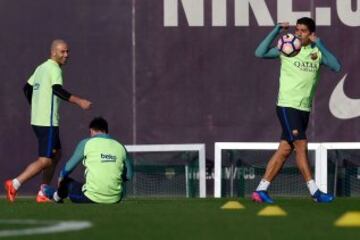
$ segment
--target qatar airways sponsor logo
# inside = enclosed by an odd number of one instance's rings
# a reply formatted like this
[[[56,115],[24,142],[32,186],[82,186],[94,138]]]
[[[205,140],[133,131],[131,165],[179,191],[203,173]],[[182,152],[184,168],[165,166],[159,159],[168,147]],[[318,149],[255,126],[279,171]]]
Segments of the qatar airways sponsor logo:
[[[294,62],[294,66],[295,66],[301,70],[301,71],[310,72],[316,72],[318,70],[319,66],[317,63],[307,62],[308,61],[304,62],[300,61],[296,61]]]
[[[308,11],[296,11],[293,6],[294,0],[208,0],[163,0],[163,7],[164,11],[163,18],[163,23],[165,27],[175,27],[179,26],[179,13],[184,14],[187,22],[187,25],[191,27],[214,26],[214,27],[237,26],[241,27],[246,26],[250,26],[250,14],[254,15],[258,26],[273,26],[279,22],[288,22],[292,25],[295,25],[297,19],[301,17],[313,17],[318,26],[330,26],[336,16],[345,26],[356,27],[360,26],[360,4],[359,0],[339,0],[329,1],[329,5],[334,2],[331,6],[318,6],[308,3],[309,7]],[[272,14],[268,8],[276,2],[276,15]],[[234,22],[228,22],[228,14],[234,15]],[[205,11],[205,6],[211,5],[211,11]],[[205,18],[211,19],[211,23],[205,23]],[[228,4],[229,1],[233,1],[233,4]],[[230,10],[229,5],[232,6]]]

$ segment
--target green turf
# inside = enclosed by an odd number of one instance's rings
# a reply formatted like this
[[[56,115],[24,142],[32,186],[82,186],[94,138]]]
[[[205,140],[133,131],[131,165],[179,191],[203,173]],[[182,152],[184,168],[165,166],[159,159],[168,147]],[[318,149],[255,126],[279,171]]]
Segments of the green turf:
[[[339,228],[334,226],[334,221],[347,211],[360,211],[360,198],[339,198],[332,204],[317,204],[308,199],[294,199],[277,199],[276,205],[280,206],[289,214],[285,217],[258,217],[256,213],[265,206],[253,203],[246,199],[238,199],[246,208],[241,210],[221,210],[220,207],[230,199],[174,199],[170,200],[160,199],[130,199],[115,205],[77,205],[69,203],[61,204],[37,204],[31,199],[19,199],[13,204],[7,203],[4,199],[0,199],[0,219],[27,219],[50,220],[85,220],[90,221],[95,225],[88,229],[74,232],[45,235],[37,235],[22,237],[10,237],[6,239],[40,239],[44,240],[51,239],[98,239],[102,240],[113,239],[158,239],[201,239],[212,240],[249,239],[253,240],[262,239],[293,239],[317,239],[360,239],[360,228]],[[0,232],[5,229],[13,229],[17,227],[10,224],[0,224]]]

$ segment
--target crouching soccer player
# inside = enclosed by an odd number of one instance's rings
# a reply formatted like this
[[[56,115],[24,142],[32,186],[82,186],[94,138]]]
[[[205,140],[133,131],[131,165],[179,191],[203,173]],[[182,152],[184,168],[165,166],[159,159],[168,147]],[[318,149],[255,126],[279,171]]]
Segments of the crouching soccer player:
[[[310,18],[305,17],[297,20],[295,33],[300,39],[302,43],[302,47],[299,53],[293,57],[282,56],[276,48],[270,48],[271,43],[278,35],[282,29],[288,29],[288,23],[280,23],[275,28],[260,44],[256,50],[255,55],[261,58],[275,59],[280,58],[281,63],[280,78],[280,84],[276,110],[282,129],[281,141],[277,150],[270,160],[266,168],[266,171],[257,189],[252,195],[252,200],[258,202],[274,203],[268,194],[267,190],[270,184],[274,179],[293,150],[295,150],[296,156],[296,163],[306,182],[312,198],[317,202],[331,202],[334,198],[332,195],[321,192],[313,179],[309,164],[307,153],[307,142],[306,131],[313,98],[319,78],[320,65],[325,65],[334,71],[339,72],[341,67],[339,62],[333,54],[329,51],[315,34],[315,22]]]
[[[58,188],[56,192],[52,187],[47,187],[44,191],[47,197],[57,202],[62,202],[62,200],[68,197],[72,202],[79,203],[116,203],[120,201],[122,197],[124,189],[124,182],[131,179],[132,175],[132,167],[130,161],[127,157],[127,152],[124,146],[116,140],[112,139],[108,133],[108,125],[105,119],[99,117],[92,120],[89,126],[91,137],[81,141],[76,148],[71,158],[60,172]],[[71,173],[82,160],[85,170],[85,183],[82,184],[69,177]]]

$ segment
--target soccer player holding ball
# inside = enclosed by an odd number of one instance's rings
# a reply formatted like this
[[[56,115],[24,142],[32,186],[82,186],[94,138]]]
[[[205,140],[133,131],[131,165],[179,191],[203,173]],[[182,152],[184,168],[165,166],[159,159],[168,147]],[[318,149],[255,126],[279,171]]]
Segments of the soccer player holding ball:
[[[274,203],[273,199],[269,196],[268,191],[269,186],[276,176],[291,153],[295,150],[297,165],[306,182],[307,186],[312,197],[317,202],[330,202],[334,200],[334,196],[320,191],[313,178],[309,163],[307,152],[307,142],[306,132],[313,99],[319,78],[320,65],[324,65],[336,72],[340,71],[341,65],[335,56],[327,49],[319,38],[315,34],[316,25],[313,19],[304,17],[297,20],[295,31],[295,36],[301,40],[301,48],[298,53],[290,56],[284,54],[276,47],[271,47],[272,42],[277,38],[282,29],[287,30],[290,24],[286,23],[279,23],[259,45],[255,52],[256,57],[270,59],[280,59],[281,65],[279,83],[279,90],[276,109],[277,115],[282,128],[281,140],[277,150],[268,162],[265,173],[256,190],[252,195],[252,200],[257,202]]]

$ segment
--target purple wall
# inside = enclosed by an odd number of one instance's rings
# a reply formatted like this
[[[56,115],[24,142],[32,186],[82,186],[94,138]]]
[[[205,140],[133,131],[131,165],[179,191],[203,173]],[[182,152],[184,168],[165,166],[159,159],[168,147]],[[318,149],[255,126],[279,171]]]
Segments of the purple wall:
[[[274,111],[278,87],[279,60],[263,60],[254,58],[254,50],[259,43],[274,26],[257,20],[261,16],[259,6],[253,4],[249,10],[248,25],[242,26],[236,25],[236,1],[227,1],[225,26],[213,26],[214,17],[212,1],[204,1],[204,17],[200,26],[191,26],[189,14],[196,12],[194,4],[186,10],[186,5],[179,1],[178,8],[178,23],[174,26],[164,20],[164,6],[148,1],[137,1],[136,6],[137,13],[136,18],[136,79],[138,92],[136,109],[138,114],[137,125],[138,130],[137,143],[188,142],[206,142],[210,148],[214,141],[277,141],[280,131]],[[274,24],[283,15],[295,15],[288,21],[294,21],[299,11],[311,15],[320,22],[317,32],[328,48],[339,58],[343,65],[342,73],[334,73],[324,67],[316,96],[308,134],[311,141],[358,141],[356,133],[360,126],[358,118],[340,119],[330,113],[329,106],[330,95],[341,78],[348,73],[345,83],[345,93],[352,98],[360,97],[360,85],[355,82],[360,73],[356,63],[360,56],[357,37],[360,33],[360,7],[354,1],[306,1],[284,1],[292,4],[292,13],[283,5],[277,11],[277,1],[263,1],[268,8],[267,10]],[[338,15],[343,18],[344,13],[338,13],[347,10],[349,18],[342,21]],[[164,0],[170,4],[176,0]],[[351,8],[346,8],[348,2]],[[325,13],[320,12],[325,8]]]
[[[320,22],[317,33],[343,64],[342,73],[334,73],[324,68],[314,103],[308,135],[311,142],[330,141],[359,141],[357,134],[360,129],[359,118],[339,119],[329,111],[329,100],[334,88],[344,75],[348,74],[344,87],[345,92],[349,98],[360,99],[359,69],[360,7],[355,1],[344,0],[330,1],[319,0],[311,1],[282,1],[292,5],[292,11],[285,3],[278,8],[277,1],[256,1],[266,5],[252,4],[247,17],[240,10],[247,10],[241,4],[254,1],[226,0],[225,26],[214,26],[213,22],[225,22],[220,6],[212,6],[212,1],[192,0],[191,9],[184,6],[191,1],[161,0],[69,0],[58,2],[44,0],[32,1],[7,1],[0,3],[0,27],[3,33],[1,37],[0,83],[1,131],[0,151],[1,155],[1,180],[17,175],[28,163],[35,159],[37,146],[29,122],[29,109],[21,90],[23,85],[36,66],[48,57],[48,47],[53,38],[63,38],[69,42],[71,49],[71,58],[64,70],[65,87],[72,92],[91,99],[94,103],[93,111],[85,112],[70,104],[63,103],[61,111],[61,132],[64,155],[62,166],[79,140],[87,135],[87,125],[93,116],[102,115],[109,120],[112,134],[125,144],[176,143],[206,142],[208,150],[208,157],[212,158],[212,146],[215,141],[278,141],[280,130],[274,111],[278,87],[279,64],[277,60],[263,60],[254,58],[254,49],[279,19],[301,11],[311,14]],[[178,23],[170,27],[165,17],[178,1]],[[195,16],[200,6],[204,7],[203,23],[193,26],[188,14]],[[38,178],[30,182],[24,190],[33,192],[38,184]],[[213,1],[221,5],[222,0]],[[354,112],[360,111],[355,105]],[[322,13],[320,7],[327,8]]]
[[[132,115],[131,80],[131,1],[104,0],[80,1],[62,1],[58,2],[45,0],[29,1],[23,1],[2,1],[0,9],[0,27],[4,33],[0,38],[2,56],[0,63],[1,82],[0,87],[0,106],[2,110],[0,117],[2,138],[0,142],[1,164],[1,181],[7,178],[16,176],[25,166],[36,158],[37,150],[37,143],[30,126],[30,118],[29,107],[22,93],[22,87],[36,66],[48,58],[49,54],[49,43],[56,38],[62,38],[68,41],[70,48],[70,58],[68,64],[64,68],[64,85],[69,91],[88,98],[94,102],[94,109],[90,112],[85,112],[73,105],[64,102],[61,107],[61,133],[64,156],[61,167],[70,155],[79,140],[88,134],[87,125],[94,115],[102,115],[110,120],[113,134],[126,143],[131,142]],[[24,191],[29,189],[33,192],[37,189],[39,177],[28,183]]]

